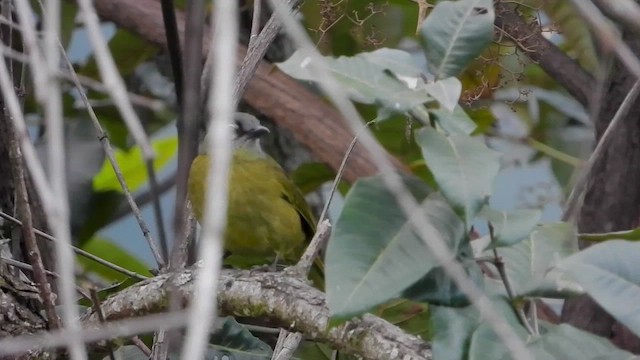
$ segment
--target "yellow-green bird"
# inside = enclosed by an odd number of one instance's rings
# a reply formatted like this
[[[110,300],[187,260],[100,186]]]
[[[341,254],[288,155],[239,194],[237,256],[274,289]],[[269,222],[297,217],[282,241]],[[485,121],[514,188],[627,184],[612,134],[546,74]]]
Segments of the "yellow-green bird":
[[[269,133],[268,129],[260,124],[257,118],[252,115],[244,113],[236,113],[233,127],[235,132],[229,184],[227,223],[224,249],[230,255],[224,260],[227,264],[238,267],[268,264],[276,260],[282,260],[286,263],[295,263],[304,251],[315,230],[315,222],[309,207],[302,193],[285,173],[278,163],[264,152],[260,144],[260,138]],[[210,161],[206,152],[201,152],[192,163],[189,176],[188,193],[196,217],[201,224],[204,216],[206,185]]]

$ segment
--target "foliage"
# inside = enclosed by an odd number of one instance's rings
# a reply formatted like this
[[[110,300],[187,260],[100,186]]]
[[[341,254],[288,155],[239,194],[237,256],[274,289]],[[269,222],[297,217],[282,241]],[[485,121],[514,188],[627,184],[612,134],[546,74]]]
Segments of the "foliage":
[[[490,296],[492,304],[534,355],[539,359],[598,358],[624,359],[631,357],[604,339],[567,326],[539,322],[529,306],[539,298],[565,298],[586,292],[614,317],[640,336],[640,310],[635,301],[640,295],[640,275],[633,263],[640,255],[640,229],[602,234],[577,234],[569,223],[540,223],[544,213],[538,209],[503,210],[491,203],[498,174],[509,162],[495,144],[501,141],[526,148],[525,162],[549,160],[559,183],[569,190],[574,172],[589,148],[593,127],[585,108],[562,92],[537,67],[495,41],[493,0],[436,1],[416,34],[417,5],[407,1],[321,0],[304,2],[302,19],[324,54],[322,64],[299,49],[277,67],[292,77],[312,85],[319,80],[313,67],[326,66],[366,120],[376,119],[371,129],[378,141],[413,173],[402,175],[402,181],[421,210],[407,215],[381,175],[362,179],[353,184],[339,184],[345,199],[326,250],[326,295],[334,326],[369,311],[431,342],[435,359],[508,358],[507,349],[432,253],[429,243],[443,242],[453,254],[447,261],[458,261],[476,285]],[[72,216],[85,225],[74,230],[74,239],[83,249],[140,274],[151,275],[139,252],[128,250],[95,233],[111,225],[122,201],[122,189],[109,163],[100,158],[101,171],[92,171],[96,157],[87,156],[73,164],[92,180],[92,188],[77,187],[73,197],[92,200],[72,205]],[[170,81],[163,76],[156,47],[124,29],[115,30],[109,45],[120,71],[136,92],[172,103]],[[148,178],[139,147],[133,146],[129,134],[113,105],[109,104],[96,109],[115,147],[115,157],[132,192],[148,188]],[[270,345],[233,319],[226,319],[220,331],[211,335],[209,357],[268,358],[272,352]],[[560,45],[590,68],[596,67],[595,51],[586,40],[588,31],[566,5],[545,2],[540,9],[561,27],[566,40]],[[177,152],[177,138],[160,133],[166,124],[174,125],[176,112],[138,109],[149,132],[154,135],[155,170],[170,169]],[[103,285],[98,295],[103,298],[133,284],[135,280],[79,257],[84,273]],[[335,173],[324,164],[310,163],[301,165],[291,176],[306,195],[334,178]],[[331,347],[307,342],[298,353],[299,358],[331,358]],[[99,75],[93,58],[76,65],[79,73],[96,79]],[[415,220],[433,229],[426,240],[419,236],[412,225]],[[67,93],[65,114],[80,114],[72,106],[74,95]],[[577,239],[601,243],[579,253]],[[65,3],[64,15],[67,20],[75,17],[76,7]],[[71,35],[73,21],[65,21],[64,44]],[[476,230],[488,224],[491,229],[476,239]],[[91,90],[92,98],[103,100],[107,96]],[[80,140],[94,138],[86,134],[72,134]],[[118,352],[136,351],[133,347],[123,347]],[[537,1],[524,1],[534,9]]]

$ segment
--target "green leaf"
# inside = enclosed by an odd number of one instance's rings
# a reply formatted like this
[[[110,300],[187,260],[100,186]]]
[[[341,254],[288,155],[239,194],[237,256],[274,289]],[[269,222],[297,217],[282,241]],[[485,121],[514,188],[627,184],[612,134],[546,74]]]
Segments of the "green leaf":
[[[599,242],[616,239],[622,240],[635,241],[640,240],[640,228],[624,231],[620,231],[605,233],[589,233],[579,234],[578,236],[580,240],[595,242]]]
[[[141,150],[139,146],[136,146],[127,151],[119,149],[115,151],[115,158],[121,170],[129,189],[134,192],[147,182],[148,176]],[[172,137],[160,139],[152,141],[152,147],[156,156],[153,162],[154,169],[158,171],[164,167],[176,155],[177,149],[177,137]],[[107,160],[100,171],[93,179],[93,187],[95,191],[107,191],[111,190],[123,192],[111,165]]]
[[[412,230],[411,226],[399,207],[393,195],[388,190],[379,177],[360,179],[348,193],[341,215],[337,220],[326,254],[327,301],[332,316],[342,319],[359,314],[398,295],[401,291],[414,283],[439,264],[423,242]],[[460,220],[444,201],[436,194],[430,196],[423,202],[429,191],[425,184],[413,178],[406,178],[405,183],[422,206],[423,211],[413,216],[419,216],[434,227],[433,237],[439,237],[441,241],[445,241],[455,253],[465,235],[464,226]]]
[[[442,79],[458,75],[469,62],[478,56],[490,43],[493,37],[494,10],[492,0],[461,0],[459,1],[442,1],[438,3],[423,24],[420,30],[421,40],[428,62],[429,69],[438,79]]]
[[[125,30],[118,30],[109,42],[109,48],[121,76],[128,76],[142,63],[150,58],[158,52],[158,48],[139,36]],[[83,68],[80,72],[82,75],[94,78],[99,78],[99,72],[97,64],[93,56]]]
[[[96,295],[101,302],[105,300],[110,296],[119,292],[139,282],[140,280],[132,278],[127,278],[120,282],[119,282],[98,290]],[[83,298],[78,301],[79,304],[84,306],[91,307],[92,305],[92,301],[85,298]]]
[[[432,306],[431,311],[431,320],[434,333],[432,344],[433,358],[440,360],[494,359],[499,359],[508,351],[494,332],[490,325],[482,321],[481,316],[475,307],[455,308]],[[512,308],[503,297],[492,297],[492,305],[521,338],[526,339],[528,333],[520,324]]]
[[[428,341],[432,336],[431,329],[428,325],[429,321],[429,305],[424,303],[416,302],[403,299],[395,299],[376,308],[375,315],[397,326],[410,334],[420,336],[423,340]]]
[[[425,84],[424,88],[428,94],[432,96],[440,105],[440,107],[449,112],[452,113],[458,104],[462,88],[461,81],[454,77],[448,78]]]
[[[418,143],[422,148],[424,158],[441,190],[444,195],[464,217],[468,227],[478,211],[486,202],[491,192],[493,181],[499,170],[500,165],[498,153],[488,148],[480,139],[458,134],[444,135],[432,128],[426,127],[417,132],[416,137]]]
[[[333,181],[336,175],[334,171],[329,168],[325,163],[304,163],[294,170],[291,174],[291,178],[298,188],[305,194],[307,194],[316,190],[325,183],[328,182]]]
[[[637,335],[640,335],[640,287],[640,269],[637,265],[640,257],[640,244],[621,240],[613,240],[594,245],[566,259],[558,264],[558,268],[571,275],[597,303],[611,315]]]
[[[578,329],[566,324],[554,325],[541,322],[541,332],[542,336],[534,338],[526,345],[533,353],[537,360],[576,359],[609,360],[619,360],[638,359],[638,357],[615,346],[607,339]]]
[[[265,343],[256,337],[244,326],[240,324],[232,317],[226,317],[221,319],[223,324],[211,335],[210,340],[213,348],[221,352],[232,354],[234,359],[270,359],[272,354],[272,349]]]
[[[437,305],[458,307],[469,305],[469,301],[455,283],[445,272],[442,266],[438,266],[430,271],[428,274],[403,292],[403,297],[418,301],[425,301],[430,304]],[[479,267],[473,259],[465,259],[462,263],[467,274],[476,285],[480,288],[484,288],[484,277]],[[468,252],[470,257],[471,251],[470,246]]]
[[[454,134],[460,134],[469,135],[475,131],[477,127],[475,123],[461,107],[457,105],[452,112],[441,109],[430,110],[429,112],[443,129],[449,133]]]
[[[149,266],[130,254],[119,246],[111,241],[99,237],[95,237],[86,243],[82,248],[86,251],[103,259],[144,276],[153,276],[149,271]],[[78,256],[78,260],[86,270],[99,275],[104,279],[108,281],[123,281],[129,278],[128,276],[86,258]]]
[[[388,113],[407,111],[414,107],[424,103],[431,99],[425,90],[419,89],[418,85],[423,83],[420,69],[414,64],[410,54],[406,52],[398,50],[384,48],[367,53],[363,53],[350,57],[342,56],[337,58],[329,57],[323,57],[329,70],[336,80],[354,101],[366,104],[378,104]],[[289,59],[277,65],[282,71],[299,80],[318,81],[317,73],[311,69],[312,63],[311,57],[304,51],[298,50]]]
[[[490,244],[488,248],[511,246],[528,237],[533,229],[539,221],[542,214],[541,210],[532,210],[522,209],[513,211],[509,213],[493,209],[488,206],[484,206],[481,210],[478,215],[491,223],[494,228],[494,232],[495,242]]]
[[[577,251],[577,241],[574,228],[570,224],[564,223],[539,225],[531,234],[529,238],[511,246],[498,248],[498,253],[505,263],[505,270],[514,291],[520,295],[530,292],[543,284],[548,270],[554,266],[562,259],[571,255]],[[491,252],[486,254],[491,256]]]

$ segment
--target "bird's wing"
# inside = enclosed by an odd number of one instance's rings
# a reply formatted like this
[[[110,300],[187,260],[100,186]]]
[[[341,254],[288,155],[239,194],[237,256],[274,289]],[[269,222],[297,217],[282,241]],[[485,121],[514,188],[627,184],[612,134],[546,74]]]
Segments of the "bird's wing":
[[[285,173],[279,164],[275,160],[271,159],[270,163],[275,167],[274,172],[278,174],[278,180],[283,188],[282,197],[286,200],[295,208],[300,215],[303,222],[303,227],[309,239],[315,234],[316,227],[316,223],[309,206],[300,190],[290,178]]]

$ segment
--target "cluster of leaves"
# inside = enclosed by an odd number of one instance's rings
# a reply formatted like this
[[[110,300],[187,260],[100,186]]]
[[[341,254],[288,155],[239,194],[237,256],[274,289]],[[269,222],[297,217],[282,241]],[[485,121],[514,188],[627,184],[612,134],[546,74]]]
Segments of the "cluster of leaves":
[[[415,139],[433,179],[432,187],[416,177],[404,176],[404,184],[421,206],[421,211],[413,215],[436,230],[428,240],[420,238],[395,197],[379,176],[359,180],[349,191],[329,243],[326,255],[327,299],[333,317],[338,323],[371,310],[395,298],[429,304],[434,357],[438,359],[508,358],[507,350],[483,318],[447,275],[426,244],[432,241],[444,241],[455,256],[447,261],[459,261],[477,285],[486,291],[494,305],[538,359],[577,358],[629,358],[630,354],[617,349],[607,341],[566,325],[557,325],[538,320],[533,303],[540,298],[562,298],[586,292],[618,320],[640,336],[640,308],[635,301],[640,291],[640,272],[634,270],[634,258],[640,254],[640,245],[622,240],[611,240],[578,253],[578,235],[570,223],[538,224],[541,214],[538,210],[498,211],[487,205],[500,164],[499,155],[485,145],[481,137],[473,136],[476,125],[458,104],[462,88],[456,76],[489,45],[493,34],[493,6],[490,0],[460,0],[439,2],[421,27],[421,40],[429,71],[426,75],[407,52],[386,48],[353,56],[322,59],[353,101],[378,106],[378,122],[396,112],[418,119],[422,126],[415,132]],[[314,82],[320,80],[308,65],[311,59],[299,51],[278,67],[293,77]],[[491,223],[492,234],[471,240],[473,223],[480,221]],[[616,234],[582,236],[592,240],[616,239]]]
[[[586,292],[635,333],[640,333],[636,300],[640,275],[633,271],[633,261],[640,249],[628,242],[610,241],[577,253],[576,238],[597,241],[617,239],[638,240],[637,231],[613,234],[577,234],[568,223],[537,225],[541,213],[531,210],[501,212],[486,206],[501,162],[497,153],[489,149],[478,135],[486,126],[459,105],[468,98],[463,89],[469,80],[470,61],[489,48],[493,33],[493,13],[491,0],[439,1],[424,23],[419,34],[425,59],[416,59],[416,54],[389,48],[357,53],[356,39],[349,38],[354,21],[317,26],[323,42],[331,37],[347,41],[331,41],[332,51],[353,56],[323,58],[332,73],[363,113],[377,119],[375,132],[382,144],[396,154],[405,144],[404,124],[397,119],[406,115],[419,121],[410,150],[401,155],[418,177],[406,176],[404,182],[423,210],[414,216],[433,225],[437,239],[443,239],[456,256],[449,260],[461,262],[474,282],[491,296],[495,305],[538,358],[629,358],[629,354],[616,350],[607,341],[567,326],[536,322],[534,313],[521,316],[540,297],[565,297]],[[392,194],[379,177],[359,180],[350,190],[327,251],[327,299],[336,323],[369,311],[431,341],[436,359],[460,359],[470,357],[502,358],[507,351],[481,317],[446,274],[425,243],[415,232]],[[93,203],[79,208],[75,213],[91,213],[84,227],[77,235],[84,249],[148,276],[145,265],[108,240],[93,235],[111,221],[113,213],[122,200],[121,188],[108,164],[95,176],[96,170],[85,177],[92,180]],[[123,75],[142,83],[153,96],[162,97],[161,88],[136,78],[152,78],[140,65],[156,56],[156,48],[125,30],[117,30],[109,44]],[[113,107],[96,108],[117,149],[116,157],[130,186],[137,191],[147,182],[140,151],[129,143],[126,128]],[[272,349],[230,318],[216,335],[211,356],[231,354],[236,358],[270,358]],[[403,31],[397,31],[397,12],[366,20],[381,30],[394,28],[396,41],[414,31],[414,13],[406,11]],[[299,80],[317,81],[304,53],[298,52],[278,67]],[[309,192],[334,175],[326,167],[311,163],[299,173]],[[117,286],[104,289],[103,296],[129,286],[132,280],[86,260],[85,268],[108,281],[123,281]],[[176,141],[175,137],[153,141],[158,154],[157,169],[165,167],[175,153]],[[157,112],[144,117],[152,133],[174,117],[170,114]],[[491,222],[495,234],[471,240],[472,223]],[[304,358],[330,358],[330,350],[304,346],[298,356]],[[91,60],[78,70],[85,76],[97,76],[95,63]],[[520,96],[507,91],[492,93],[495,99],[511,100]],[[541,89],[532,95],[549,103],[558,99]],[[563,11],[566,7],[545,2],[545,11]],[[564,97],[553,107],[572,111]],[[585,114],[573,110],[569,116],[579,119]],[[75,14],[74,4],[65,13],[72,19]],[[504,262],[504,277],[494,266]],[[351,0],[353,7],[370,1]],[[493,74],[497,66],[481,70]],[[505,280],[510,283],[511,295],[506,291]],[[306,2],[305,7],[314,7],[317,2]],[[309,22],[312,10],[304,14]],[[391,32],[384,32],[388,44]],[[92,92],[93,99],[103,96]]]

